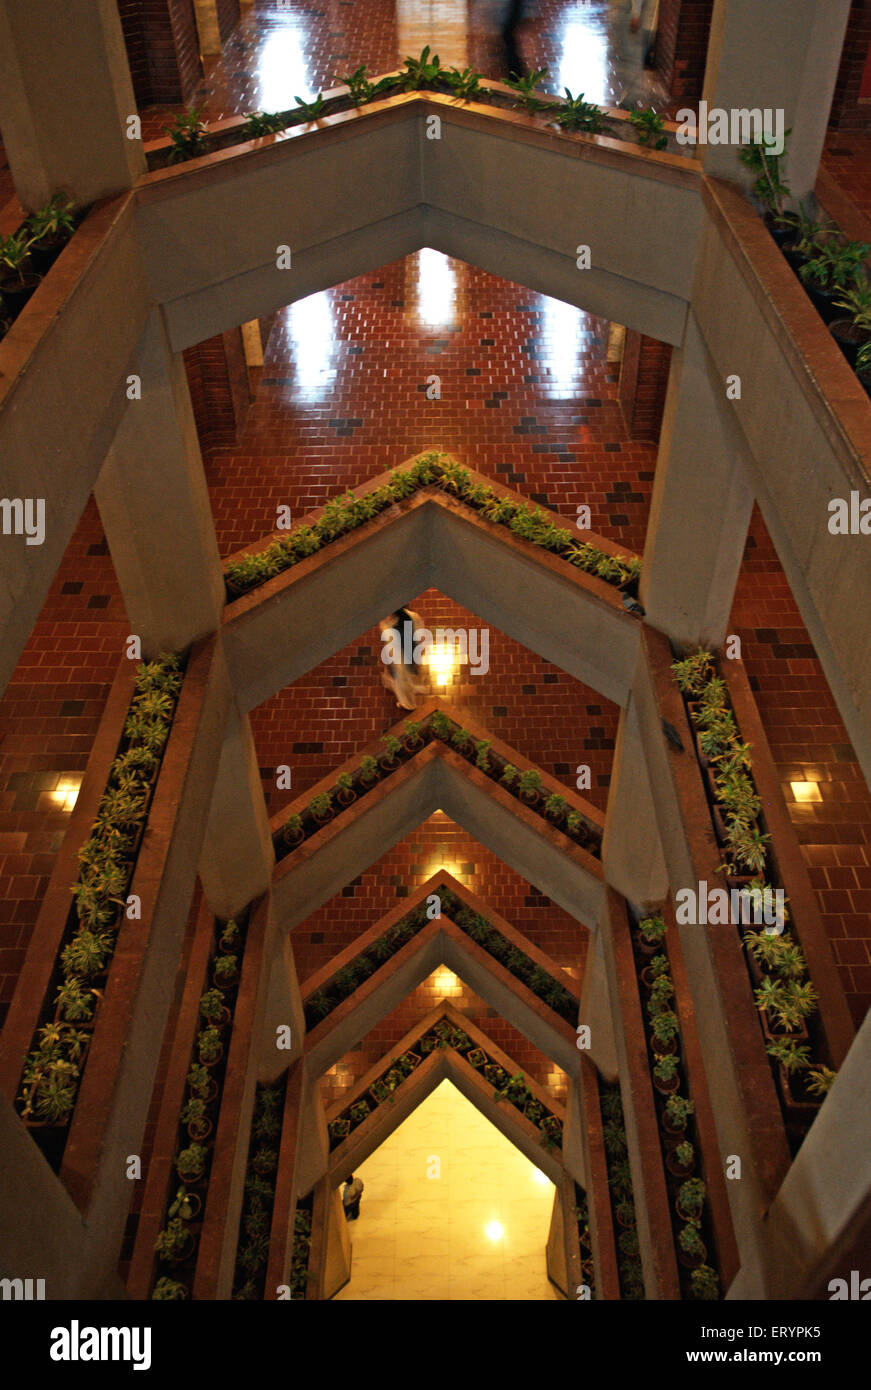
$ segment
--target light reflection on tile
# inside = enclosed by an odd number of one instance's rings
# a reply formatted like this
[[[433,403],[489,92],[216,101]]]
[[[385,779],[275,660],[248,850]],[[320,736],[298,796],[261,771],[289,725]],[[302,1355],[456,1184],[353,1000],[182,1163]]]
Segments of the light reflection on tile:
[[[360,1220],[351,1224],[352,1270],[350,1282],[335,1296],[340,1300],[414,1300],[419,1301],[560,1300],[546,1275],[545,1250],[554,1195],[553,1184],[535,1181],[535,1167],[488,1122],[448,1081],[444,1081],[357,1172],[365,1184]],[[435,1155],[441,1162],[441,1178],[427,1178],[429,1160]],[[491,1222],[505,1229],[501,1239],[492,1242],[485,1232]]]

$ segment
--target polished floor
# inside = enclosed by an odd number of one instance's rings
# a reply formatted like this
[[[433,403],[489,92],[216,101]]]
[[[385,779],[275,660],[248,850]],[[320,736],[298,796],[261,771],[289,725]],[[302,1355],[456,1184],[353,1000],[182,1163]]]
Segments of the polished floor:
[[[560,1300],[562,1296],[547,1279],[545,1253],[555,1190],[551,1182],[447,1081],[441,1084],[356,1172],[365,1184],[359,1220],[350,1222],[352,1257],[351,1281],[335,1296],[338,1301],[413,1301]]]

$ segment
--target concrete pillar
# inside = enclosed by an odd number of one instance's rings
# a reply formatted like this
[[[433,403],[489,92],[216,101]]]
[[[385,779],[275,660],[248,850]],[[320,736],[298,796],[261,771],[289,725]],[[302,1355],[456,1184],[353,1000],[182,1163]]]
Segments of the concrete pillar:
[[[601,926],[591,931],[582,986],[579,1016],[579,1023],[588,1025],[590,1029],[590,1047],[583,1053],[591,1059],[601,1074],[608,1080],[615,1080],[619,1072],[608,981]]]
[[[199,42],[200,53],[202,57],[220,55],[222,51],[222,45],[219,20],[215,0],[194,0],[194,6]]]
[[[764,0],[715,0],[703,94],[709,108],[734,109],[770,108],[783,110],[783,130],[791,129],[785,172],[795,200],[803,198],[813,191],[829,115],[850,7],[850,0]],[[734,145],[712,144],[704,147],[704,162],[707,173],[738,182],[745,174]]]
[[[249,719],[233,708],[228,721],[214,785],[199,868],[205,898],[217,917],[232,917],[265,891],[269,885],[275,860],[254,742]]]
[[[273,1080],[292,1061],[302,1054],[305,1036],[305,1023],[300,991],[290,937],[285,933],[272,930],[266,963],[265,1006],[257,1073],[261,1080]],[[277,1047],[278,1029],[290,1028],[291,1045],[289,1050]]]
[[[142,396],[131,400],[95,486],[95,494],[133,632],[141,637],[144,656],[182,648],[219,627],[225,594],[220,561],[182,356],[170,352],[161,313],[153,312],[138,347],[135,370]]]
[[[636,711],[631,702],[620,715],[602,847],[602,859],[607,882],[635,905],[640,906],[661,902],[667,893],[667,876],[655,809]]]
[[[146,168],[141,140],[127,139],[127,118],[137,111],[116,0],[88,0],[58,5],[57,0],[6,0],[0,9],[0,126],[16,191],[23,205],[32,211],[62,190],[82,205],[129,187]]]
[[[583,1098],[580,1089],[579,1077],[569,1076],[568,1089],[565,1107],[565,1117],[562,1152],[564,1164],[572,1179],[585,1189],[589,1186],[584,1151],[584,1133]]]
[[[349,1281],[351,1274],[351,1241],[348,1222],[345,1218],[340,1189],[327,1190],[325,1205],[325,1228],[323,1237],[322,1299],[329,1300]]]
[[[640,594],[649,622],[680,643],[721,646],[727,627],[753,505],[753,496],[741,458],[743,447],[726,398],[726,381],[713,378],[707,351],[693,314],[690,310],[683,344],[673,357],[645,545]]]

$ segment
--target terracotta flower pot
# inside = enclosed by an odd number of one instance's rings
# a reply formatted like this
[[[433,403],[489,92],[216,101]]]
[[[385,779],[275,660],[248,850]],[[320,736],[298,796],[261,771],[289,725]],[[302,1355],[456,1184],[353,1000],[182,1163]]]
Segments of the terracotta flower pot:
[[[351,805],[357,798],[356,793],[353,789],[343,789],[338,790],[336,794],[337,801],[344,807]]]

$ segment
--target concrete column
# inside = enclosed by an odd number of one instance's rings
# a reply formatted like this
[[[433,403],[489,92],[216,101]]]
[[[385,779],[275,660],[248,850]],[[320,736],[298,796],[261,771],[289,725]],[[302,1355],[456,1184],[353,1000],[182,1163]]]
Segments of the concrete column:
[[[137,113],[116,0],[77,0],[61,5],[55,0],[6,0],[0,9],[0,126],[17,194],[25,207],[31,210],[46,203],[57,192],[64,191],[81,205],[130,187],[145,168],[142,141],[127,139],[127,117]]]
[[[620,715],[602,848],[602,859],[607,882],[635,905],[640,906],[661,902],[667,892],[667,875],[637,714],[631,702]]]
[[[703,94],[709,108],[736,109],[770,108],[783,110],[783,129],[792,131],[787,146],[786,177],[795,199],[805,198],[814,187],[838,71],[851,0],[764,0],[715,0]],[[710,144],[703,151],[707,173],[738,182],[745,174],[734,145]]]
[[[273,1080],[291,1062],[302,1054],[305,1036],[305,1022],[298,980],[290,938],[287,933],[273,931],[266,964],[265,1005],[258,1065],[258,1075],[260,1080]],[[290,1027],[290,1051],[277,1047],[278,1029]]]
[[[640,597],[650,623],[680,643],[720,646],[726,632],[754,500],[742,462],[743,446],[726,397],[726,381],[713,377],[709,356],[691,310],[682,347],[673,356],[644,553]]]
[[[217,917],[232,917],[265,891],[269,885],[275,860],[254,743],[249,719],[234,708],[228,720],[211,801],[199,869],[205,897]]]
[[[564,1164],[568,1174],[585,1189],[589,1186],[584,1151],[584,1133],[583,1098],[580,1089],[580,1077],[570,1076],[565,1107],[565,1119],[562,1151]]]
[[[95,494],[133,632],[141,637],[144,656],[182,648],[219,627],[225,594],[210,504],[182,357],[170,352],[161,313],[155,310],[140,341],[135,368],[142,397],[131,399],[95,486]]]
[[[195,15],[198,33],[200,53],[202,57],[220,55],[222,51],[222,45],[219,21],[215,0],[194,0]]]
[[[325,1228],[323,1237],[322,1299],[329,1300],[349,1281],[351,1274],[351,1241],[348,1222],[344,1214],[340,1189],[336,1188],[325,1192]]]
[[[618,1063],[607,973],[602,937],[601,925],[590,935],[580,1002],[579,1023],[590,1026],[590,1047],[583,1053],[591,1059],[601,1074],[608,1080],[616,1079],[618,1072]]]

